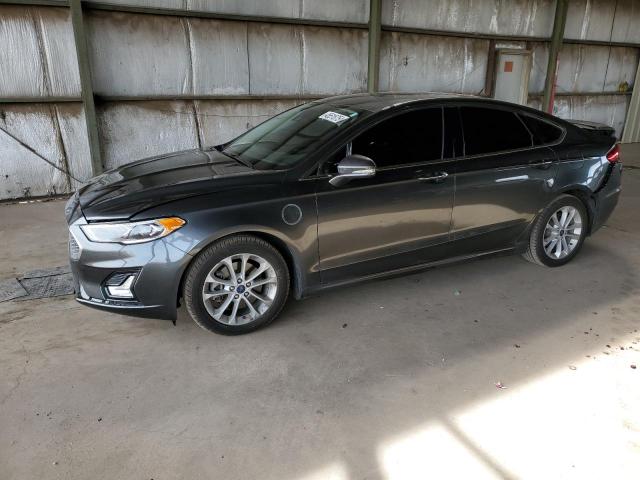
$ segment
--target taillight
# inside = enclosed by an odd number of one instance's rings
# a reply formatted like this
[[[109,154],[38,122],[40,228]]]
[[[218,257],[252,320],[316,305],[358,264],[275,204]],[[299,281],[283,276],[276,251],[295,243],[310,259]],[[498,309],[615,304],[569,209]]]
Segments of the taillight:
[[[607,160],[611,163],[617,163],[620,159],[620,149],[619,145],[616,144],[606,155]]]

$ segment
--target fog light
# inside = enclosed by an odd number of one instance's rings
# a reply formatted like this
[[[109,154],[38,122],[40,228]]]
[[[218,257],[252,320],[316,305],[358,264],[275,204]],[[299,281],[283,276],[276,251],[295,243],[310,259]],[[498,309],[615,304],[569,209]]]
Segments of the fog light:
[[[107,292],[110,297],[119,298],[134,298],[134,296],[131,288],[135,279],[135,275],[128,275],[120,285],[107,285],[106,288]]]

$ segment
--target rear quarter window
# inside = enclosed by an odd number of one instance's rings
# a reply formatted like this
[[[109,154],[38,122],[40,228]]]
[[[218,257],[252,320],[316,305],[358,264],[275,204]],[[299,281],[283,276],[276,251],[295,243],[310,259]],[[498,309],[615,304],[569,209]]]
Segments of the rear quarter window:
[[[563,133],[563,130],[556,126],[548,122],[525,114],[520,114],[519,116],[533,135],[534,145],[543,145],[557,142],[561,137]]]

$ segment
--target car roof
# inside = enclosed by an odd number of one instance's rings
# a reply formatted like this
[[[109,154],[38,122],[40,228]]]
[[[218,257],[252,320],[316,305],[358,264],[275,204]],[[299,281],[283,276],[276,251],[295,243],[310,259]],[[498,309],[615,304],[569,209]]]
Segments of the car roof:
[[[379,93],[373,94],[363,93],[347,95],[335,96],[317,100],[313,103],[321,104],[323,103],[334,106],[345,107],[354,107],[372,112],[377,112],[412,103],[433,100],[452,99],[485,100],[484,98],[471,95],[458,94],[452,93],[437,93],[433,92],[421,93],[399,93],[389,92],[387,93]]]
[[[510,108],[559,121],[559,119],[538,110],[533,109],[525,105],[516,104],[481,96],[465,94],[430,92],[422,93],[406,93],[387,92],[375,94],[362,93],[329,97],[313,101],[314,104],[322,104],[344,108],[355,108],[368,111],[374,113],[414,103],[445,100],[450,101],[469,102],[467,101],[480,102],[490,105],[499,106]]]

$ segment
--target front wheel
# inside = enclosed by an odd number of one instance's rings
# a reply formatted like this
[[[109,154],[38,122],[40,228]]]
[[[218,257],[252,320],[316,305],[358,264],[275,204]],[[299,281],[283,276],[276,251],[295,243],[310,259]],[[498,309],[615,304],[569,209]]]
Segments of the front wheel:
[[[221,334],[234,335],[251,332],[273,321],[281,311],[287,299],[289,290],[289,274],[286,263],[278,251],[266,241],[251,235],[239,235],[226,238],[211,245],[199,254],[188,269],[184,285],[184,296],[187,309],[191,316],[197,324],[206,330]]]
[[[587,213],[583,203],[577,198],[571,195],[561,195],[543,210],[534,223],[531,233],[528,249],[524,256],[528,261],[550,267],[557,267],[567,263],[576,256],[582,246],[587,233],[588,221]]]

